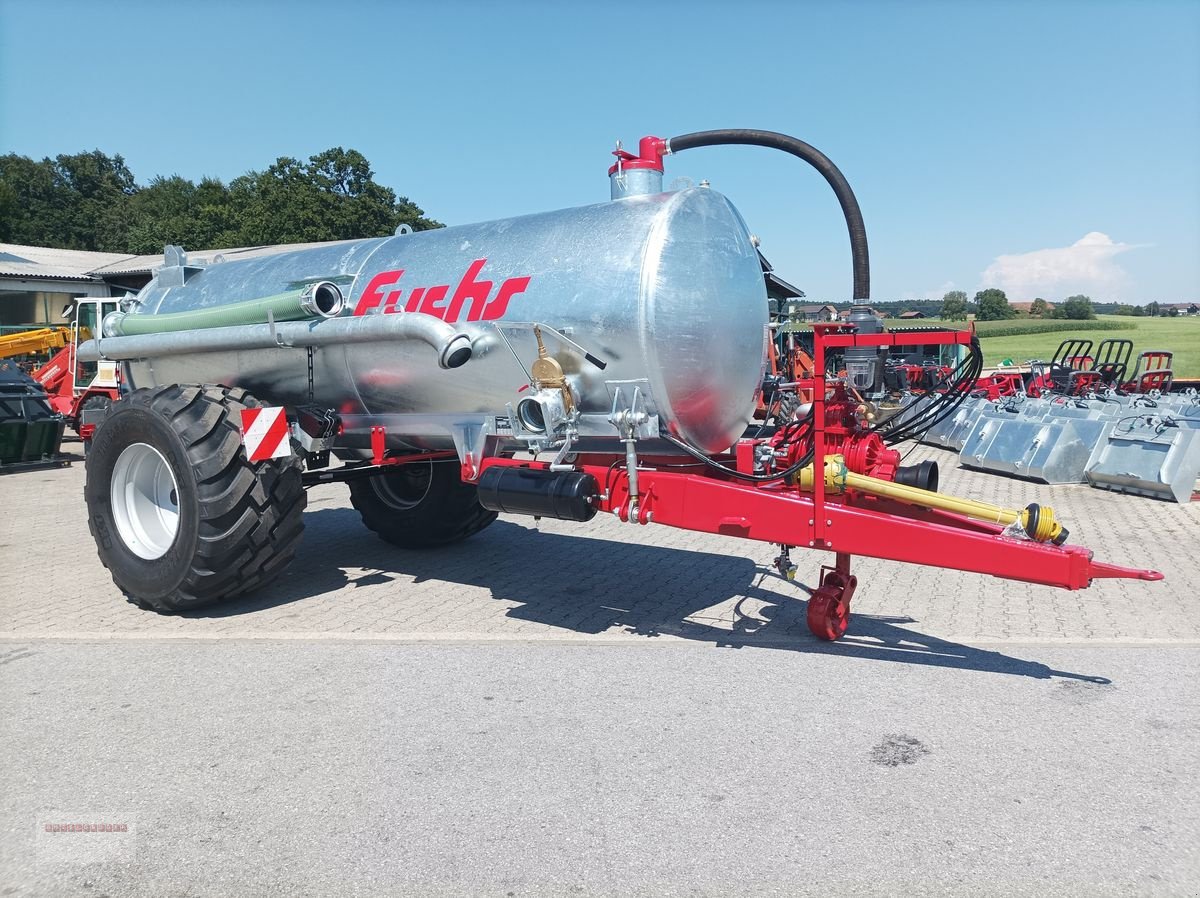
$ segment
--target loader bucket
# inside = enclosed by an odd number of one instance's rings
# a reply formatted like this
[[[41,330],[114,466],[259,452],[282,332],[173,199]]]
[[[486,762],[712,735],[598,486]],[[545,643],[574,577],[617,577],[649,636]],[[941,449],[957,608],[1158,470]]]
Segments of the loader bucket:
[[[1200,470],[1200,425],[1187,422],[1170,425],[1159,419],[1150,417],[1121,422],[1114,426],[1106,441],[1096,447],[1086,469],[1086,479],[1094,487],[1182,503],[1190,501]]]
[[[63,417],[53,412],[48,403],[45,391],[38,383],[14,366],[1,366],[0,371],[0,466],[39,461],[58,454],[65,426]]]
[[[956,451],[961,449],[966,438],[970,433],[977,418],[992,406],[988,400],[968,396],[959,406],[954,413],[928,430],[920,442]]]
[[[1112,422],[1095,420],[1062,418],[1039,420],[1011,418],[983,421],[971,442],[969,455],[965,446],[959,462],[965,467],[1009,475],[1051,484],[1083,482],[1085,470],[1095,445]]]

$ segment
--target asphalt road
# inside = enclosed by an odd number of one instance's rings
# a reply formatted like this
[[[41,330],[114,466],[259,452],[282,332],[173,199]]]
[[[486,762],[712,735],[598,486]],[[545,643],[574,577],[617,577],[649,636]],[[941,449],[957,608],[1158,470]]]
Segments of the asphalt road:
[[[869,654],[854,646],[728,647],[647,639],[640,644],[283,642],[146,640],[82,642],[43,640],[0,642],[0,870],[7,895],[453,894],[524,895],[1195,895],[1200,893],[1200,647],[1023,646],[991,651],[950,644]],[[70,823],[125,824],[126,832],[47,832]]]

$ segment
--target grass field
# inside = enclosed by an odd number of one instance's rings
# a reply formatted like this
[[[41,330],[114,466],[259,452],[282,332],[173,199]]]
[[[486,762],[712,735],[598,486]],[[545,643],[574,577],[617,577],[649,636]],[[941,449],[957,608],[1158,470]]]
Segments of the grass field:
[[[1132,323],[1133,329],[1113,330],[1078,330],[990,337],[982,330],[980,336],[987,366],[997,365],[1006,358],[1018,363],[1033,359],[1050,359],[1062,340],[1074,338],[1090,339],[1097,343],[1108,338],[1129,339],[1134,343],[1133,358],[1142,351],[1156,349],[1168,350],[1174,353],[1172,368],[1177,377],[1200,378],[1200,316],[1169,318],[1142,318],[1119,316],[1098,316],[1101,321]],[[962,327],[963,322],[945,322],[935,319],[921,319],[912,325],[944,325]],[[896,320],[887,320],[890,327],[902,326]],[[1016,324],[1021,320],[1003,323]]]

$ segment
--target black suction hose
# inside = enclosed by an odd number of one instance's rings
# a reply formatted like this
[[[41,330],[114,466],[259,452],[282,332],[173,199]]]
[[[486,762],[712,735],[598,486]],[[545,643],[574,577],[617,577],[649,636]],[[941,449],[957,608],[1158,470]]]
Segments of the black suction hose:
[[[776,132],[748,129],[722,129],[685,134],[666,141],[669,152],[676,153],[692,148],[722,145],[751,145],[777,149],[791,154],[809,163],[823,176],[832,188],[842,208],[850,238],[853,269],[853,301],[857,304],[870,298],[870,278],[868,248],[864,222],[857,200],[846,178],[827,156],[804,141]]]
[[[864,222],[857,200],[846,178],[827,156],[804,141],[776,132],[747,129],[722,129],[687,134],[669,139],[666,143],[668,152],[675,153],[692,148],[723,145],[753,145],[782,150],[807,162],[819,171],[834,190],[843,211],[850,237],[853,269],[853,299],[855,303],[869,299],[870,287],[869,256]],[[664,433],[667,440],[701,461],[737,479],[754,482],[770,482],[793,475],[812,462],[813,454],[811,450],[786,470],[766,475],[748,475],[720,464],[684,442]],[[806,421],[811,424],[812,411]]]

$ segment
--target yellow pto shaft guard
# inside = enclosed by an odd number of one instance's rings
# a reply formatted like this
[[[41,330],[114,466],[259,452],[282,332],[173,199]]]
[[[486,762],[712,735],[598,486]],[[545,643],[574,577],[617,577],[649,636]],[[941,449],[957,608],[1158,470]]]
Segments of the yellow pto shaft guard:
[[[1052,508],[1032,504],[1023,509],[1011,509],[900,484],[851,472],[847,469],[842,455],[831,455],[824,458],[825,486],[830,493],[839,493],[849,489],[922,507],[957,513],[970,518],[1011,527],[1019,527],[1022,533],[1037,542],[1049,542],[1059,546],[1065,542],[1069,532],[1055,518]],[[809,465],[800,471],[799,482],[801,489],[811,491],[813,487],[813,466]]]

